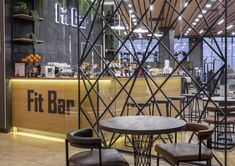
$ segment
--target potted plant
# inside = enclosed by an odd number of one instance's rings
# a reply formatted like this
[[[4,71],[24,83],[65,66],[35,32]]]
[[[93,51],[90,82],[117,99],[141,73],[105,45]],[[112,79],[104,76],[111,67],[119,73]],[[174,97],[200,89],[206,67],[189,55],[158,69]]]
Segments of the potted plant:
[[[32,39],[33,43],[33,47],[34,49],[36,45],[38,40],[37,39],[36,35],[32,32],[27,34],[24,36],[24,37],[28,39]]]
[[[32,18],[33,16],[34,24],[34,32],[37,36],[39,32],[40,21],[40,18],[36,10],[32,10],[30,11],[31,13]]]
[[[30,10],[28,8],[26,3],[21,1],[20,1],[16,3],[14,7],[14,13],[17,14],[25,14],[29,15],[30,14]]]

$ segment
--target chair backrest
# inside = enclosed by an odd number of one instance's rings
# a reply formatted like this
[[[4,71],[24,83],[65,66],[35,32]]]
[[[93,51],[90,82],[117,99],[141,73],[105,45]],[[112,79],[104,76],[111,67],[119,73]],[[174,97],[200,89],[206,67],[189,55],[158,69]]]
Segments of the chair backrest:
[[[194,123],[187,123],[186,126],[185,131],[190,131],[199,133],[198,134],[198,139],[201,140],[210,139],[214,131],[214,128],[213,128],[209,126],[204,124]]]
[[[101,148],[102,140],[100,137],[93,137],[93,133],[92,129],[88,128],[84,129],[79,129],[68,133],[67,135],[67,139],[70,144],[75,147],[82,148],[96,149]]]

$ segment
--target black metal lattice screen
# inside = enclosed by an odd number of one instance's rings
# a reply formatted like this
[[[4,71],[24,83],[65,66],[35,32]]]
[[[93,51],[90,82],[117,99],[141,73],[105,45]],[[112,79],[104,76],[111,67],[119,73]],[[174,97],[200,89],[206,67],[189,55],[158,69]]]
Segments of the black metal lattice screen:
[[[163,115],[159,102],[159,95],[163,98],[168,101],[172,109],[176,113],[171,116],[189,121],[184,113],[192,103],[202,95],[209,98],[204,104],[196,121],[201,123],[206,113],[206,108],[210,103],[219,110],[224,118],[216,125],[225,124],[225,139],[227,136],[227,116],[226,112],[227,82],[227,39],[228,33],[227,24],[228,6],[234,2],[227,0],[212,1],[202,0],[141,0],[87,0],[86,4],[79,2],[80,8],[78,31],[78,48],[79,46],[78,61],[79,97],[79,118],[85,119],[87,126],[92,127],[95,133],[103,137],[105,146],[112,146],[118,139],[121,135],[115,134],[111,135],[108,144],[105,135],[99,128],[99,121],[110,117],[127,115],[128,103],[134,104],[136,109],[135,115],[145,115],[147,103],[154,103],[156,114]],[[190,72],[184,64],[202,43],[208,46],[221,62],[221,64],[218,69],[213,71],[214,73],[203,82],[203,79],[199,80],[195,72]],[[179,70],[183,71],[185,77],[190,78],[194,86],[197,90],[187,103],[180,108],[177,104],[170,99],[170,95],[164,87],[177,75]],[[157,47],[161,50],[159,57],[169,59],[172,66],[172,70],[162,77],[160,82],[149,72],[148,59],[154,52]],[[178,60],[174,53],[166,41],[170,36],[171,30],[174,30],[173,38],[192,38],[196,39],[182,59]],[[115,68],[122,68],[122,66],[115,67],[113,63],[120,64],[120,52],[124,49],[135,66],[132,71],[128,73],[128,77],[121,78],[116,73]],[[224,93],[225,99],[225,109],[221,109],[215,101],[209,99],[216,94],[217,88],[222,77],[224,77],[225,83]],[[144,50],[142,56],[138,56],[138,52],[134,42],[136,39],[146,40],[146,45]],[[139,99],[136,94],[141,95],[143,89],[140,89],[143,83],[148,93],[140,103]],[[225,141],[225,149],[224,162],[215,157],[218,163],[222,165],[227,165],[227,142]],[[88,62],[91,62],[91,68],[98,64],[99,69],[95,76],[88,69]],[[225,41],[225,45],[219,45],[216,39],[218,35],[223,36]],[[218,23],[223,19],[224,23],[220,25],[221,35],[217,33]],[[137,32],[141,27],[146,33],[137,34]],[[209,37],[213,40],[213,45],[204,38]],[[208,10],[207,2],[211,2],[212,7]],[[195,22],[195,14],[199,16],[200,20]],[[158,68],[164,64],[159,59]],[[118,30],[113,27],[120,27]],[[155,34],[160,32],[160,36]],[[85,127],[80,124],[79,127]]]

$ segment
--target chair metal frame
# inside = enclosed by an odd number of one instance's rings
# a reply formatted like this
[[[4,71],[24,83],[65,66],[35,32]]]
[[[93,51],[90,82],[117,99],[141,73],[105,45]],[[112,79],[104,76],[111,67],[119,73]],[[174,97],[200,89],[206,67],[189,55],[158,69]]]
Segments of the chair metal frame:
[[[65,152],[66,162],[66,166],[69,166],[70,165],[69,160],[69,142],[71,146],[73,146],[68,139],[67,137],[65,140]],[[99,156],[99,160],[100,166],[102,166],[102,155],[101,151],[102,147],[101,144],[101,140],[100,143],[100,148],[98,144]],[[82,146],[81,148],[87,148],[93,150],[95,148],[91,147],[89,148],[89,145],[85,145],[84,147]],[[96,138],[102,140],[98,137],[92,137],[93,135],[93,134],[90,135],[92,136],[88,138],[92,138],[96,139]],[[90,130],[91,133],[92,133],[92,129],[88,128],[86,129],[79,129],[82,130]],[[78,146],[74,146],[74,147],[78,147],[81,145],[76,145]],[[84,136],[83,138],[85,138]]]
[[[197,134],[199,142],[198,160],[190,160],[184,161],[186,160],[181,161],[177,161],[176,165],[178,165],[176,166],[180,166],[179,165],[182,161],[183,163],[188,162],[198,161],[202,162],[200,161],[205,161],[207,162],[207,166],[211,166],[211,160],[207,161],[209,160],[202,160],[201,151],[202,144],[204,144],[205,145],[203,141],[203,140],[207,140],[207,142],[206,147],[210,149],[213,147],[211,145],[212,141],[212,135],[211,133],[210,137],[203,138],[199,138],[199,134],[198,136]],[[161,154],[157,153],[157,166],[159,166],[159,163],[160,155]],[[172,165],[174,165],[176,164],[172,163],[172,161],[170,161],[164,158],[164,155],[163,158],[165,160]],[[175,133],[175,142],[177,145],[177,133]],[[213,129],[212,128],[208,126],[208,131],[212,132],[210,131],[214,130],[213,131],[215,130]],[[200,130],[196,131],[193,131],[193,135],[194,134],[200,132]],[[192,125],[196,123],[187,123],[188,126],[188,124]],[[185,131],[191,131],[193,130],[187,130],[187,126]]]

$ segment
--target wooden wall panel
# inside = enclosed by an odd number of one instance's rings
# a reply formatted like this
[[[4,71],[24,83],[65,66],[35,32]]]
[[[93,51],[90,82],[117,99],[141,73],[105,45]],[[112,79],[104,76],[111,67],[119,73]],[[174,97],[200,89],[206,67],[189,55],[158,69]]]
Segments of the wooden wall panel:
[[[13,126],[18,127],[50,132],[59,133],[65,133],[78,127],[78,81],[74,79],[64,80],[66,79],[11,79],[12,87],[12,102],[13,122]],[[104,112],[107,106],[110,105],[109,110],[115,116],[119,116],[128,95],[123,91],[116,99],[115,98],[116,94],[120,92],[121,87],[115,79],[107,78],[104,80],[100,80],[99,85],[95,87],[100,96],[100,100],[94,90],[91,91],[89,96],[84,101],[81,106],[85,114],[93,125],[97,119],[103,112],[104,116],[100,119],[106,119],[112,116],[109,112]],[[72,107],[69,114],[60,114],[57,109],[57,113],[50,113],[48,107],[48,91],[55,91],[57,96],[57,105],[59,105],[58,99],[69,100],[74,101],[74,107]],[[151,95],[150,90],[144,78],[138,78],[136,81],[131,95],[135,101],[140,101],[144,102],[148,100]],[[171,96],[181,95],[181,77],[174,77],[169,79],[162,89],[166,95]],[[82,101],[87,92],[91,87],[91,85],[82,81],[81,92],[81,99]],[[41,94],[43,99],[42,103],[43,112],[40,112],[38,106],[38,112],[35,111],[35,101],[39,99],[39,94]],[[81,128],[90,127],[88,121],[83,114],[81,114]],[[154,78],[159,87],[166,78],[167,77],[157,77],[159,78]],[[149,80],[150,87],[154,91],[158,88]],[[128,79],[126,78],[120,78],[121,85],[124,85]],[[128,93],[133,82],[133,81],[132,79],[126,87]],[[158,100],[164,98],[160,92],[155,96]],[[165,116],[165,106],[159,106],[163,113]],[[29,90],[34,90],[29,100],[28,96]],[[136,114],[133,108],[129,114]],[[30,102],[30,111],[28,111],[28,102]],[[111,105],[110,103],[115,99],[115,101]],[[94,80],[90,81],[93,85]]]
[[[68,80],[70,81],[62,80],[32,80],[24,79],[20,80],[14,79],[16,80],[12,80],[12,102],[13,122],[13,126],[18,127],[31,129],[51,132],[60,133],[65,133],[70,130],[77,128],[78,124],[76,113],[78,109],[77,96],[78,91],[76,86],[78,85],[76,80]],[[70,116],[66,114],[52,113],[48,113],[48,91],[57,91],[57,98],[68,100],[74,100],[75,106],[71,110]],[[43,99],[43,105],[42,105],[44,112],[35,112],[34,107],[34,102],[31,103],[31,111],[28,111],[28,100],[27,91],[32,90],[37,93],[42,95]]]

